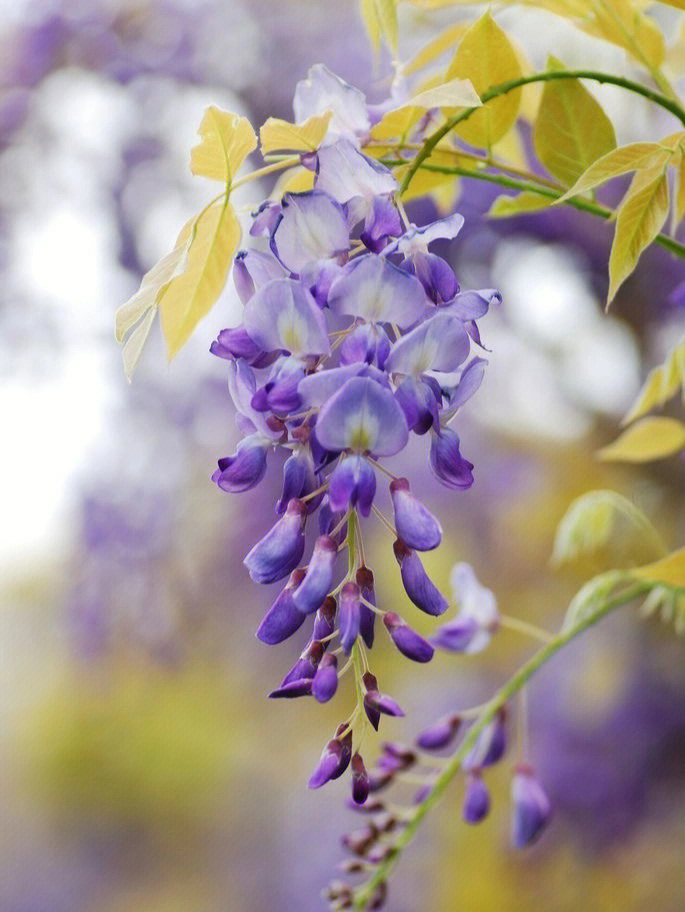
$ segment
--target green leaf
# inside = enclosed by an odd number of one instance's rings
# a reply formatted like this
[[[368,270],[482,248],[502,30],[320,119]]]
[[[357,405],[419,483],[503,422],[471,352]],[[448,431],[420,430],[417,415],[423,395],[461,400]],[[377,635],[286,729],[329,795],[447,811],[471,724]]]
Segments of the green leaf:
[[[565,186],[571,186],[589,166],[616,146],[615,133],[611,122],[598,102],[579,80],[554,80],[546,83],[534,127],[533,138],[536,154],[547,170]],[[552,57],[548,60],[548,69],[565,69],[562,63]]]
[[[380,46],[381,41],[383,38],[393,53],[397,55],[398,42],[397,0],[360,0],[359,6],[364,24],[373,46],[377,50]]]
[[[586,192],[617,176],[630,172],[665,164],[670,156],[670,151],[658,143],[648,142],[638,142],[615,148],[597,160],[578,178],[576,182],[556,203],[560,203],[570,198]]]
[[[538,211],[547,208],[553,203],[554,199],[541,194],[528,191],[524,191],[515,196],[503,195],[496,198],[487,213],[488,218],[504,218]]]
[[[447,79],[458,77],[470,80],[476,92],[480,95],[492,86],[520,77],[522,72],[517,53],[504,31],[499,26],[487,11],[481,18],[468,29],[447,71]],[[477,147],[488,149],[507,133],[516,120],[520,106],[521,90],[517,89],[509,93],[491,100],[462,124],[455,128],[455,132],[465,141]]]
[[[260,129],[260,146],[263,156],[272,152],[289,151],[316,151],[326,134],[333,112],[327,112],[321,115],[314,115],[300,124],[296,124],[270,116]]]
[[[663,417],[647,417],[628,427],[613,443],[599,451],[599,458],[608,461],[622,461],[634,463],[646,462],[664,458],[679,452],[685,447],[685,425],[676,419]]]
[[[558,524],[553,548],[552,563],[556,566],[586,557],[598,551],[620,536],[623,542],[613,541],[617,545],[647,544],[655,555],[663,554],[665,549],[659,533],[644,513],[628,499],[611,490],[598,490],[585,493],[573,501]]]
[[[578,591],[569,604],[562,627],[562,632],[567,631],[590,617],[601,608],[604,602],[618,585],[626,580],[626,572],[617,570],[612,570],[591,579]]]
[[[256,148],[257,138],[251,125],[247,119],[236,114],[224,111],[212,105],[207,108],[198,130],[201,140],[191,151],[190,167],[193,174],[207,177],[224,182],[229,188],[237,172],[247,155]]]
[[[168,284],[158,299],[162,329],[170,358],[174,356],[187,340],[198,322],[208,313],[224,287],[234,254],[240,242],[241,232],[239,221],[226,197],[220,203],[211,205],[198,216],[193,229],[186,270]]]
[[[617,211],[616,218],[616,228],[609,261],[609,271],[610,285],[608,294],[607,305],[611,303],[618,289],[623,282],[633,271],[644,249],[649,246],[661,229],[667,219],[669,204],[669,191],[665,165],[636,173],[630,187]]]
[[[632,570],[631,575],[639,579],[652,583],[665,585],[674,588],[685,589],[685,547],[682,547],[660,560],[642,567]]]
[[[621,424],[629,424],[656,407],[664,404],[677,393],[682,386],[685,394],[685,337],[674,349],[664,363],[656,367],[649,373],[637,398],[630,410],[623,420]]]

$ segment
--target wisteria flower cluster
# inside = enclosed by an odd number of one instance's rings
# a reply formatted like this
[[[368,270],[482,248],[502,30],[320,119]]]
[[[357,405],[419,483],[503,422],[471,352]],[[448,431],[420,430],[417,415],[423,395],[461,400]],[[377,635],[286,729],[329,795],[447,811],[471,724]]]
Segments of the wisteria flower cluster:
[[[389,170],[360,151],[360,143],[374,117],[362,94],[320,66],[296,88],[294,107],[297,121],[325,111],[333,112],[327,134],[317,151],[301,155],[301,162],[314,172],[313,189],[266,201],[255,214],[250,231],[253,245],[235,255],[234,282],[244,306],[242,325],[222,331],[210,350],[228,362],[228,386],[243,437],[234,455],[221,459],[212,478],[223,491],[235,493],[252,490],[265,476],[269,454],[275,449],[287,450],[275,525],[247,554],[244,563],[255,583],[267,584],[288,580],[257,630],[258,639],[271,646],[286,640],[312,617],[311,636],[301,656],[270,697],[289,698],[310,695],[322,703],[334,697],[340,676],[352,668],[356,681],[357,705],[326,745],[308,784],[316,789],[351,767],[353,800],[361,805],[369,794],[370,780],[357,748],[360,726],[378,728],[381,715],[402,716],[399,705],[381,690],[368,661],[378,616],[397,649],[413,662],[429,662],[435,648],[408,625],[399,613],[377,606],[373,570],[366,565],[361,523],[373,514],[395,535],[394,552],[408,598],[428,615],[443,615],[449,604],[425,572],[419,553],[437,548],[443,535],[439,520],[413,495],[409,479],[394,476],[380,461],[404,451],[412,433],[429,437],[429,465],[438,480],[453,491],[472,485],[472,464],[461,455],[459,438],[449,423],[482,382],[486,360],[471,352],[481,346],[476,322],[500,296],[494,290],[462,291],[449,263],[429,249],[435,240],[455,238],[464,221],[458,213],[421,227],[410,223],[395,196],[396,180]],[[388,519],[376,505],[380,477],[387,479],[394,518]],[[305,560],[307,528],[316,538]],[[477,634],[473,626],[456,634],[463,639]],[[347,551],[347,568],[339,569],[338,556]]]

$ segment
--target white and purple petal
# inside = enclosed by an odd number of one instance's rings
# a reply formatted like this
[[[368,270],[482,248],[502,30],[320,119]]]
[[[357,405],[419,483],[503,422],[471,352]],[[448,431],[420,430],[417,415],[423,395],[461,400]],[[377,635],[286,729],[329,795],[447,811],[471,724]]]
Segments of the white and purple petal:
[[[288,506],[284,515],[260,541],[253,547],[243,561],[252,579],[257,583],[266,584],[280,580],[289,574],[299,563],[304,552],[304,540],[305,505],[294,499]]]
[[[327,193],[341,204],[356,199],[364,200],[363,208],[355,208],[355,219],[359,220],[372,210],[375,196],[391,194],[396,190],[397,182],[391,171],[384,166],[362,154],[350,140],[343,138],[320,149],[318,155],[318,171],[315,185],[317,189]]]
[[[340,461],[331,474],[329,481],[328,495],[330,507],[334,512],[341,512],[352,506],[357,506],[362,516],[369,516],[376,490],[376,477],[373,468],[361,455],[350,455]]]
[[[232,493],[238,493],[246,491],[256,486],[264,476],[267,464],[266,455],[272,442],[258,433],[244,438],[238,445],[234,456],[223,458],[218,461],[218,468],[212,476],[212,480],[217,484],[220,489]]]
[[[439,312],[402,337],[393,345],[385,366],[388,373],[397,373],[417,377],[429,370],[448,371],[454,370],[467,358],[470,348],[469,338],[460,319],[448,314]]]
[[[353,377],[334,395],[320,411],[315,428],[315,434],[320,444],[326,449],[334,452],[350,449],[360,453],[370,452],[378,456],[391,456],[403,449],[408,440],[408,430],[404,414],[391,392],[369,377]]]
[[[403,544],[412,549],[422,551],[432,550],[439,546],[442,536],[442,529],[440,524],[433,514],[411,493],[409,483],[406,478],[396,478],[390,484],[390,492],[394,511],[395,527],[399,538]]]
[[[328,297],[328,305],[334,313],[350,315],[361,318],[368,322],[381,322],[392,323],[402,328],[409,328],[422,317],[426,308],[426,297],[420,282],[410,274],[393,265],[388,259],[367,253],[348,266],[343,273],[332,285]]]
[[[265,351],[283,350],[297,356],[327,354],[330,348],[325,319],[311,293],[298,282],[284,278],[270,281],[256,292],[245,307],[244,324],[251,339]]]
[[[271,246],[278,259],[293,273],[301,274],[311,263],[337,257],[349,248],[349,235],[346,216],[338,202],[319,189],[302,193],[285,193],[282,203],[282,215],[272,235]]]
[[[432,437],[430,449],[429,464],[432,471],[436,478],[447,487],[459,490],[468,489],[473,483],[473,465],[461,455],[459,436],[449,428],[440,428]]]
[[[370,125],[365,96],[360,90],[350,85],[322,64],[316,64],[309,69],[307,78],[298,82],[294,92],[293,106],[296,122],[302,122],[310,117],[331,111],[333,115],[329,127],[329,133],[347,136],[354,139],[369,132]]]

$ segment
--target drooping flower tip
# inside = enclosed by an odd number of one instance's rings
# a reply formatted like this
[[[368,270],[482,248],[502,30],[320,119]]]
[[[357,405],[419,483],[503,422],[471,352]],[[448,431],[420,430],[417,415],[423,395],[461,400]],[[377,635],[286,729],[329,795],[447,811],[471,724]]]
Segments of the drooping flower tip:
[[[383,617],[383,621],[395,645],[401,653],[411,660],[422,663],[430,661],[434,654],[434,649],[429,643],[413,630],[395,612],[388,612]]]
[[[256,633],[258,639],[268,645],[275,645],[285,640],[298,630],[304,621],[305,615],[297,609],[293,599],[293,592],[300,584],[304,578],[305,574],[304,570],[296,569],[291,574],[287,585],[282,591],[264,617]]]
[[[499,619],[496,600],[493,593],[479,583],[472,568],[468,564],[458,563],[452,570],[451,579],[453,594],[458,606],[458,613],[455,619],[438,629],[434,641],[439,647],[450,651],[471,654],[477,653],[487,646],[493,633],[497,630]]]
[[[394,508],[395,524],[399,539],[410,548],[421,551],[431,550],[439,546],[442,536],[442,529],[440,524],[434,516],[427,509],[409,490],[409,481],[405,478],[397,478],[390,483],[390,491]]]
[[[455,714],[450,714],[443,717],[435,723],[422,731],[416,739],[416,743],[419,748],[429,751],[439,750],[449,746],[453,742],[461,723],[460,717]]]
[[[335,655],[331,654],[325,654],[312,680],[311,690],[312,694],[318,702],[323,703],[327,702],[334,696],[337,689],[338,682],[337,667],[337,659]]]
[[[474,824],[480,823],[487,815],[490,809],[490,794],[481,777],[478,772],[471,772],[468,776],[465,796],[462,811],[463,818],[467,823]]]
[[[449,606],[447,601],[430,579],[426,573],[420,559],[414,550],[408,548],[401,540],[395,540],[393,547],[394,554],[399,564],[404,589],[410,599],[419,609],[432,616],[439,616],[445,612]]]
[[[518,848],[524,848],[534,843],[539,837],[551,819],[552,812],[551,803],[543,788],[532,769],[528,766],[520,765],[516,770],[511,783],[512,817],[512,838],[514,846]]]
[[[293,593],[293,600],[297,608],[304,614],[314,613],[319,607],[332,587],[334,565],[337,553],[337,545],[330,536],[324,535],[317,538],[305,576],[301,584]]]
[[[318,764],[309,780],[308,785],[309,789],[317,789],[333,779],[339,778],[346,770],[350,762],[352,751],[352,737],[351,732],[347,732],[343,737],[339,737],[345,726],[341,725],[335,737],[328,742],[325,746]]]
[[[306,507],[301,501],[293,499],[289,503],[284,515],[260,541],[253,547],[244,560],[245,565],[254,581],[263,584],[275,582],[287,576],[299,563],[304,552],[304,527],[306,515]]]
[[[356,751],[351,760],[352,780],[352,797],[354,802],[359,805],[363,805],[367,800],[369,793],[369,778],[361,756]]]

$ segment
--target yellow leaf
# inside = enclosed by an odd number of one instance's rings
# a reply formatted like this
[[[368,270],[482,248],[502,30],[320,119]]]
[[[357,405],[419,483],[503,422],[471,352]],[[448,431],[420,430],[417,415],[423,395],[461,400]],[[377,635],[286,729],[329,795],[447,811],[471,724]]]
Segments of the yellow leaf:
[[[240,241],[241,233],[239,221],[225,197],[221,203],[210,206],[197,218],[189,251],[187,268],[182,275],[172,280],[160,297],[159,304],[162,329],[170,358],[174,356],[187,340],[199,320],[209,312],[223,288],[229,271],[234,253]]]
[[[632,422],[654,408],[662,405],[675,395],[679,388],[684,387],[685,393],[685,337],[681,342],[671,353],[664,363],[656,367],[649,373],[637,398],[630,410],[621,423],[627,424]]]
[[[371,130],[371,137],[378,140],[396,137],[405,137],[410,129],[421,119],[425,111],[437,108],[451,110],[459,108],[480,106],[480,100],[469,79],[453,79],[439,84],[418,93],[406,102],[387,112],[383,117]]]
[[[679,549],[658,561],[631,571],[631,574],[639,579],[676,588],[685,588],[685,547]]]
[[[648,67],[656,68],[663,62],[665,54],[665,45],[664,36],[654,21],[639,10],[633,0],[591,0],[589,6],[594,18],[588,19],[580,26],[587,32],[603,38],[623,48],[636,59]]]
[[[313,171],[302,166],[297,166],[283,172],[276,183],[271,194],[271,199],[279,201],[286,192],[298,193],[301,192],[306,192],[313,189],[315,175]]]
[[[447,71],[447,79],[458,77],[470,79],[476,92],[481,96],[491,86],[521,77],[522,73],[517,54],[507,36],[487,11],[466,33]],[[488,149],[507,132],[514,123],[518,113],[521,95],[519,88],[506,95],[493,99],[454,130],[466,142],[478,147]]]
[[[124,304],[117,310],[115,321],[115,335],[118,342],[122,343],[127,334],[130,333],[122,349],[125,375],[130,380],[139,360],[144,343],[152,325],[160,296],[172,280],[181,275],[187,267],[189,241],[194,219],[184,226],[177,239],[175,247],[144,275],[139,290]]]
[[[263,155],[273,152],[285,151],[313,151],[317,149],[328,131],[329,123],[333,112],[327,112],[321,115],[315,115],[300,124],[295,124],[279,119],[270,117],[260,128],[260,141],[261,151]]]
[[[247,155],[256,148],[257,140],[253,128],[247,119],[231,112],[222,111],[215,106],[209,106],[206,110],[198,130],[201,140],[199,144],[192,148],[190,165],[192,173],[225,182],[229,188],[237,172]]]
[[[665,166],[636,173],[629,189],[617,211],[615,233],[610,255],[609,268],[610,284],[607,303],[612,301],[619,287],[634,269],[642,252],[654,239],[662,227],[667,217],[669,204],[668,182]]]
[[[677,182],[674,205],[674,228],[677,228],[685,215],[685,153],[680,151],[680,160],[677,175]]]
[[[381,39],[385,39],[386,43],[393,53],[397,53],[398,30],[397,9],[397,0],[360,0],[360,11],[368,34],[374,49],[378,49]]]
[[[660,459],[674,454],[685,448],[685,425],[673,418],[659,417],[647,417],[630,426],[611,444],[599,451],[599,458],[608,461],[620,461],[640,463]]]
[[[615,148],[616,142],[613,126],[597,101],[579,80],[556,80],[545,83],[541,101],[534,127],[533,140],[537,156],[550,173],[566,186],[572,185],[594,161]],[[548,69],[562,69],[563,65],[553,57],[548,62]]]
[[[515,196],[502,195],[496,198],[487,213],[487,217],[494,218],[503,218],[522,214],[531,213],[549,207],[554,199],[532,192],[525,191]]]
[[[580,176],[576,182],[557,202],[561,202],[594,188],[612,178],[630,172],[653,167],[662,162],[665,163],[671,153],[659,143],[649,142],[637,142],[615,148],[597,160]]]
[[[409,75],[422,69],[429,65],[448,51],[454,49],[468,27],[468,23],[458,23],[447,28],[440,32],[437,37],[424,46],[404,67],[404,74]]]

